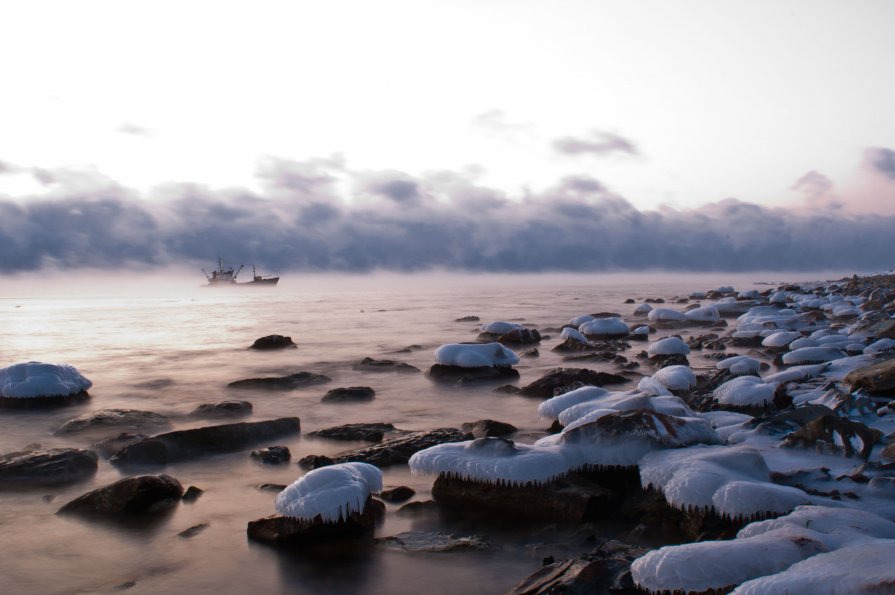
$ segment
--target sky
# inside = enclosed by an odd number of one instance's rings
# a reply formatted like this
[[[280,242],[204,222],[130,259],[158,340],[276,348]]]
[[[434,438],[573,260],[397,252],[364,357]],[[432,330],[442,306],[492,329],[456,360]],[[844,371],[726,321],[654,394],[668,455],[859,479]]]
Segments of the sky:
[[[276,270],[414,271],[432,268],[520,272],[658,268],[703,270],[890,269],[895,218],[895,84],[890,62],[895,52],[895,3],[884,1],[609,1],[599,0],[305,1],[299,0],[35,1],[5,4],[0,34],[0,271],[15,272],[52,269],[162,267],[178,262],[213,264],[219,256]]]

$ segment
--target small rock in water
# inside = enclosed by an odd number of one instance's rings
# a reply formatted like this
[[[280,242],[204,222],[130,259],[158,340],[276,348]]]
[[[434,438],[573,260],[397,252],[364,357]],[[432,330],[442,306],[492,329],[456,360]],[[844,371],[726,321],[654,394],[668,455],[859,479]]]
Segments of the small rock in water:
[[[337,522],[325,522],[319,516],[311,521],[280,515],[274,515],[249,522],[247,528],[248,537],[253,540],[272,545],[311,544],[371,536],[376,525],[385,514],[385,505],[369,496],[361,512],[354,511]]]
[[[153,412],[129,409],[105,409],[85,414],[67,421],[57,430],[55,434],[77,433],[92,430],[120,427],[126,429],[164,428],[170,426],[170,422],[167,417]]]
[[[532,348],[524,351],[519,354],[520,357],[529,358],[539,358],[539,350],[536,348]]]
[[[437,553],[461,550],[484,550],[490,547],[487,541],[484,537],[476,535],[466,537],[438,532],[414,531],[409,531],[392,536],[378,539],[376,543],[410,552],[422,552]]]
[[[400,486],[396,487],[383,490],[380,494],[380,498],[386,502],[395,503],[403,502],[408,500],[416,494],[415,490],[407,486]]]
[[[261,491],[279,492],[288,487],[284,484],[263,483],[261,484],[257,484],[255,487]]]
[[[455,319],[455,322],[479,322],[480,318],[478,316],[472,315],[468,315],[470,316],[466,316],[459,318]]]
[[[335,461],[330,457],[322,455],[307,455],[299,460],[298,464],[302,469],[311,470],[335,464]]]
[[[506,437],[516,432],[517,428],[510,424],[489,419],[475,421],[461,424],[461,430],[465,432],[471,433],[474,438],[495,437]]]
[[[331,382],[330,378],[324,375],[307,372],[300,372],[282,377],[272,377],[252,378],[231,382],[227,385],[229,388],[242,389],[290,390],[323,384]]]
[[[375,390],[369,387],[345,387],[333,389],[327,392],[325,396],[321,398],[321,402],[356,402],[369,401],[375,399]]]
[[[59,513],[76,513],[110,515],[152,513],[168,508],[181,499],[183,488],[179,481],[166,474],[146,475],[126,478],[104,487],[87,493],[66,504],[59,509]]]
[[[253,410],[252,402],[240,400],[225,400],[217,403],[211,403],[201,404],[190,412],[189,416],[197,418],[209,418],[213,419],[242,417],[250,415]]]
[[[522,388],[519,392],[526,396],[545,398],[553,397],[555,389],[561,388],[579,382],[584,385],[601,386],[613,384],[620,384],[628,382],[627,378],[614,374],[581,368],[559,368],[550,370],[541,378]]]
[[[0,488],[27,485],[48,485],[73,483],[87,479],[95,474],[98,468],[96,452],[73,448],[56,448],[14,452],[0,455]]]
[[[182,496],[182,501],[187,502],[195,502],[205,491],[195,486],[189,486]]]
[[[518,394],[520,391],[519,387],[512,385],[504,385],[494,389],[492,392],[507,394]]]
[[[251,457],[265,464],[278,464],[288,462],[291,458],[291,454],[287,446],[272,446],[262,449],[251,451]]]
[[[353,365],[353,369],[358,371],[373,372],[415,373],[419,373],[420,369],[405,363],[392,360],[378,360],[366,357],[359,362]]]
[[[103,439],[91,445],[91,449],[97,452],[103,459],[109,459],[116,452],[127,446],[148,438],[145,434],[130,432],[124,432],[117,435]]]
[[[206,523],[200,523],[189,528],[177,534],[179,537],[186,538],[191,538],[197,535],[210,526]]]
[[[250,346],[250,349],[261,350],[273,350],[296,347],[295,343],[292,341],[291,337],[274,334],[259,338]]]
[[[338,440],[352,441],[356,440],[372,442],[379,442],[384,438],[384,433],[395,431],[395,427],[389,423],[377,422],[379,423],[367,423],[347,424],[324,429],[308,433],[309,436]]]

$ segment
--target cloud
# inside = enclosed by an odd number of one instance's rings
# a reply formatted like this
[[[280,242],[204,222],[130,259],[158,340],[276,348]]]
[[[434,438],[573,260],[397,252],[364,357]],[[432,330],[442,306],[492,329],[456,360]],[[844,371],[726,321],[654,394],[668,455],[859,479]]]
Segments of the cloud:
[[[617,153],[624,153],[634,156],[639,154],[637,147],[633,142],[617,134],[596,130],[592,130],[587,137],[579,137],[569,136],[558,138],[553,141],[553,147],[556,152],[562,155],[576,156],[586,154],[601,156]]]
[[[798,179],[789,189],[801,194],[804,198],[808,208],[823,208],[835,210],[843,209],[844,205],[841,200],[834,192],[834,185],[831,179],[815,170],[808,172]]]
[[[507,140],[514,141],[523,135],[530,135],[533,131],[533,126],[530,124],[514,122],[510,121],[507,115],[504,111],[497,109],[492,109],[479,114],[475,116],[470,120],[470,124],[474,127],[482,130],[494,136],[502,137]]]
[[[877,147],[872,147],[865,150],[865,162],[876,172],[892,180],[895,180],[895,153],[892,149]]]
[[[368,271],[378,269],[413,271],[440,268],[490,272],[587,271],[664,269],[678,271],[823,270],[882,270],[891,267],[891,255],[895,250],[895,216],[853,215],[831,210],[787,211],[729,199],[688,210],[641,211],[597,179],[582,175],[566,177],[542,191],[513,196],[481,184],[472,173],[438,171],[416,176],[394,170],[353,172],[339,158],[302,161],[267,159],[258,170],[262,190],[214,189],[194,184],[170,184],[143,195],[91,171],[43,170],[49,183],[43,195],[0,199],[0,252],[5,272],[37,270],[47,266],[63,268],[126,268],[180,264],[209,267],[220,255],[234,262],[255,263],[266,270]],[[826,192],[831,189],[821,174],[802,176],[795,189]],[[359,195],[373,195],[373,200],[358,200]]]

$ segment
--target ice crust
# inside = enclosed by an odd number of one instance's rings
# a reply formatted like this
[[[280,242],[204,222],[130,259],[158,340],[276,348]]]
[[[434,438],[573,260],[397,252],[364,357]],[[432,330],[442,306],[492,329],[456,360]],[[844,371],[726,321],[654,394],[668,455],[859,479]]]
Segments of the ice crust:
[[[32,361],[17,364],[4,368],[0,368],[0,397],[22,399],[48,397],[63,397],[77,394],[87,390],[92,386],[92,382],[79,373],[76,368],[68,364],[54,364]]]
[[[681,338],[672,336],[661,339],[653,343],[648,347],[647,352],[649,356],[664,355],[686,355],[690,353],[690,348]]]
[[[718,309],[713,306],[701,306],[685,312],[684,313],[686,320],[703,323],[714,323],[720,321],[720,315]]]
[[[358,462],[350,462],[319,468],[311,471],[288,486],[278,494],[275,503],[275,509],[278,514],[307,521],[312,521],[319,516],[323,522],[334,523],[347,519],[350,514],[363,512],[367,498],[372,493],[379,493],[382,489],[382,474],[378,468],[370,464]]]
[[[760,367],[760,362],[752,357],[740,355],[721,360],[716,364],[716,368],[720,370],[728,370],[733,376],[749,375],[758,374]]]
[[[494,342],[485,344],[446,344],[435,350],[434,357],[437,364],[471,368],[479,367],[510,366],[517,364],[519,360],[517,355],[511,350],[499,343]]]
[[[739,376],[724,383],[715,389],[714,396],[719,404],[736,407],[764,406],[772,401],[776,390],[779,385],[775,382],[768,383],[764,380],[755,376]]]
[[[571,340],[580,343],[584,344],[588,343],[587,338],[577,330],[574,328],[566,327],[561,330],[560,338],[562,341]]]
[[[696,385],[697,380],[695,375],[689,367],[684,365],[676,365],[672,366],[668,366],[659,370],[653,374],[652,379],[658,382],[671,391],[683,391],[688,390]]]
[[[626,335],[631,331],[628,326],[621,318],[598,318],[581,324],[578,329],[583,335]]]
[[[816,347],[805,347],[783,354],[782,359],[783,364],[787,365],[794,364],[809,364],[822,362],[826,362],[842,358],[846,355],[842,350],[832,346],[824,346],[820,345]]]
[[[494,321],[481,325],[481,331],[490,334],[501,335],[524,328],[522,325],[516,323],[501,321]]]
[[[684,313],[668,308],[655,308],[648,312],[648,320],[654,322],[676,322],[685,321],[686,317]]]

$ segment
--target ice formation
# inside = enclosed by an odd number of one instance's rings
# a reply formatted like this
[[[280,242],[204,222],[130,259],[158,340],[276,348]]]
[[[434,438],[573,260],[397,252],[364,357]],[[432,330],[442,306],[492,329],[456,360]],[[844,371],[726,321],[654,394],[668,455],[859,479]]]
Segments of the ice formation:
[[[648,347],[647,352],[649,356],[664,355],[686,355],[690,353],[690,348],[680,337],[670,336],[659,340],[653,343]]]
[[[702,306],[684,312],[685,319],[692,322],[707,323],[717,323],[720,319],[720,315],[718,309],[713,306]]]
[[[651,310],[648,314],[648,320],[655,322],[678,322],[687,320],[684,313],[668,308],[657,308]]]
[[[414,473],[444,475],[478,482],[517,485],[546,483],[567,473],[571,464],[558,447],[541,447],[516,443],[508,439],[488,437],[465,442],[441,444],[417,452],[409,460],[410,468]]]
[[[580,343],[584,344],[588,343],[587,338],[574,328],[566,327],[561,331],[560,338],[562,341],[571,340]]]
[[[805,347],[783,354],[782,361],[785,365],[809,364],[826,362],[845,357],[846,354],[841,350],[835,347],[827,346],[820,346],[816,347]]]
[[[629,327],[624,321],[619,318],[613,317],[607,318],[598,318],[580,325],[578,330],[584,335],[605,336],[626,336],[630,331]]]
[[[720,370],[728,370],[733,376],[752,375],[758,374],[760,367],[760,362],[752,357],[740,355],[721,360],[716,364],[716,368]]]
[[[635,336],[641,337],[645,337],[649,335],[649,326],[639,326],[634,329],[631,334]]]
[[[353,513],[362,513],[369,494],[382,491],[382,474],[378,468],[366,463],[350,462],[319,468],[311,471],[281,491],[276,498],[275,509],[278,514],[303,520],[311,521],[318,517],[324,522],[333,523],[345,520]]]
[[[538,408],[538,414],[543,418],[549,421],[555,421],[563,411],[575,405],[586,402],[600,399],[610,394],[609,391],[603,388],[591,386],[585,386],[551,398],[541,402]]]
[[[653,309],[651,305],[647,303],[641,303],[634,308],[633,314],[639,316],[645,316],[649,314]]]
[[[717,387],[713,393],[714,397],[720,405],[743,407],[764,406],[772,402],[779,384],[774,382],[768,383],[764,380],[755,376],[741,376],[732,379]]]
[[[591,315],[581,315],[570,320],[568,324],[573,327],[577,328],[581,325],[585,323],[590,321],[595,320],[595,317]]]
[[[64,397],[78,394],[92,387],[92,382],[80,374],[76,368],[67,364],[54,364],[33,361],[17,364],[4,368],[0,368],[0,398],[22,399],[54,397]]]
[[[880,353],[887,352],[895,349],[895,340],[886,338],[878,340],[864,348],[863,353],[870,355],[874,355]]]
[[[485,344],[448,344],[440,346],[434,354],[436,364],[468,368],[502,366],[511,366],[517,364],[519,360],[517,355],[511,350],[499,343],[494,342]]]
[[[487,333],[497,335],[501,335],[525,328],[521,325],[516,323],[501,321],[494,321],[481,325],[480,329],[483,333]]]
[[[697,381],[694,373],[688,366],[682,365],[673,365],[660,369],[651,377],[671,391],[685,391],[695,386]]]
[[[801,337],[801,333],[796,331],[779,331],[769,335],[762,340],[762,346],[774,349],[781,349],[785,348],[793,341]]]

